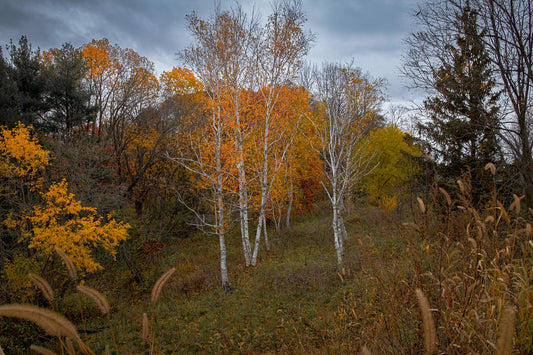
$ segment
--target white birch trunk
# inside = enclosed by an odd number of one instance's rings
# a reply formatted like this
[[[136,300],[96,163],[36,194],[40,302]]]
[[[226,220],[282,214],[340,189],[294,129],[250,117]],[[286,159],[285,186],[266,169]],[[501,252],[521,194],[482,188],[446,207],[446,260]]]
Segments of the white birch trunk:
[[[225,240],[225,218],[223,210],[223,198],[219,192],[217,198],[218,210],[218,222],[217,232],[219,237],[220,253],[220,262],[221,280],[221,284],[223,289],[228,289],[230,286],[228,275],[227,264],[227,260]]]
[[[239,185],[239,210],[241,231],[241,235],[246,266],[250,266],[251,262],[252,252],[250,244],[249,235],[248,212],[248,200],[246,182],[246,177],[244,168],[244,164],[241,160],[239,163],[238,173]]]
[[[289,199],[287,207],[286,218],[286,226],[289,230],[290,226],[290,223],[292,210],[293,200],[293,193],[294,195],[293,188],[293,183],[292,179],[289,179]]]
[[[340,214],[341,208],[339,202],[341,196],[339,196],[339,191],[337,191],[337,173],[336,169],[332,169],[332,190],[330,198],[331,200],[333,211],[333,216],[332,225],[334,237],[334,243],[337,256],[337,262],[339,266],[342,265],[342,258],[344,249],[343,242],[342,231],[340,225],[342,218]]]
[[[339,215],[339,223],[340,229],[342,233],[342,240],[345,241],[346,241],[348,236],[347,235],[346,226],[345,228],[344,220],[342,216],[342,210]]]
[[[339,266],[342,265],[342,254],[343,250],[342,243],[342,237],[341,237],[339,228],[338,223],[338,210],[334,207],[333,214],[333,221],[332,225],[334,234],[334,243],[337,256],[337,262]]]
[[[264,213],[263,218],[263,230],[265,241],[266,250],[269,251],[270,251],[270,244],[267,229],[266,219],[266,215]]]
[[[264,224],[266,224],[265,212],[266,208],[268,189],[268,171],[269,163],[268,159],[269,157],[268,150],[269,146],[270,118],[270,106],[267,104],[267,109],[265,115],[265,122],[263,142],[263,165],[260,178],[261,188],[261,198],[260,211],[259,215],[253,254],[252,259],[252,265],[255,266],[257,262],[257,258],[259,250],[259,246],[261,237],[261,230]],[[270,97],[266,102],[270,104]],[[269,245],[267,243],[267,249],[269,249]],[[268,243],[267,239],[264,240]],[[267,238],[266,234],[264,238]]]
[[[244,165],[244,154],[243,149],[242,134],[239,128],[238,147],[237,146],[239,162],[237,162],[238,170],[239,194],[239,215],[241,230],[241,235],[246,266],[250,266],[252,253],[249,239],[248,208],[248,203],[247,186],[246,175]],[[236,123],[240,125],[240,122]]]
[[[281,204],[277,204],[276,208],[275,210],[274,208],[273,211],[273,217],[276,229],[276,233],[277,231],[278,235],[281,231],[281,225],[283,217],[282,205]],[[277,209],[277,213],[276,215],[276,210]]]
[[[265,219],[264,220],[265,213],[266,197],[266,193],[263,193],[263,187],[262,186],[262,191],[260,211],[256,233],[254,248],[252,258],[251,264],[252,266],[256,266],[259,249],[261,237],[261,233]],[[264,187],[265,190],[267,188],[265,187]]]
[[[215,134],[215,159],[216,166],[217,182],[215,186],[217,203],[216,208],[216,219],[217,217],[216,227],[217,233],[219,237],[220,255],[220,266],[222,287],[226,289],[230,287],[227,268],[226,256],[225,233],[225,222],[223,180],[221,153],[221,123],[220,112],[217,112],[217,122]]]

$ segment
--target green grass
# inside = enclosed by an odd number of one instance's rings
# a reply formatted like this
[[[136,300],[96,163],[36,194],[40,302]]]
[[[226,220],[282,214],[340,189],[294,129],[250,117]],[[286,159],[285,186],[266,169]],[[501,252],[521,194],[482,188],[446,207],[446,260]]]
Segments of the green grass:
[[[415,289],[420,288],[425,292],[436,317],[439,351],[446,353],[491,352],[499,334],[498,319],[506,302],[517,304],[516,349],[528,350],[532,334],[530,301],[532,276],[530,272],[532,251],[516,243],[512,257],[503,258],[495,264],[471,268],[478,252],[463,242],[471,229],[464,224],[468,217],[458,217],[453,222],[458,232],[445,239],[445,226],[439,216],[424,216],[419,213],[390,216],[361,200],[346,219],[348,234],[343,268],[337,268],[331,230],[331,217],[327,204],[320,205],[310,214],[296,218],[291,229],[279,233],[270,232],[272,249],[267,252],[262,244],[258,265],[249,269],[244,266],[239,232],[234,232],[227,239],[229,276],[233,291],[225,292],[220,287],[218,241],[215,236],[198,235],[175,240],[143,271],[143,281],[133,281],[128,269],[120,265],[88,280],[88,284],[103,292],[112,306],[111,321],[119,354],[136,354],[152,352],[160,354],[218,353],[224,354],[356,354],[364,344],[374,353],[423,353],[424,337]],[[115,348],[108,322],[87,299],[82,299],[86,328],[103,330],[83,337],[96,354],[103,353],[106,345]],[[501,249],[523,231],[524,221],[520,216],[514,225],[502,226],[495,235],[507,235],[506,239],[479,238],[478,243],[487,243],[481,251],[487,255],[487,263],[494,258],[491,249],[503,255]],[[150,303],[150,290],[159,277],[172,266],[177,270],[166,284],[155,306]],[[80,316],[74,296],[67,294],[56,310],[66,314],[81,328]],[[151,340],[145,341],[141,336],[143,311],[154,321]],[[471,302],[463,296],[469,293],[479,296],[482,302]],[[403,222],[419,223],[419,230],[403,225]]]
[[[148,346],[140,339],[142,311],[155,316],[154,334],[157,352],[182,354],[193,353],[352,353],[366,342],[360,334],[362,323],[346,325],[346,319],[341,316],[344,307],[356,307],[361,314],[376,311],[362,308],[375,301],[379,292],[377,280],[367,275],[378,266],[388,269],[387,262],[379,255],[391,242],[387,231],[393,227],[387,222],[375,223],[377,217],[381,218],[381,213],[367,205],[359,208],[347,223],[349,230],[343,269],[337,267],[331,232],[331,218],[326,204],[307,216],[297,218],[291,229],[278,234],[270,232],[272,249],[267,252],[262,244],[257,268],[245,268],[238,234],[228,237],[228,264],[233,293],[224,292],[219,287],[217,239],[213,236],[200,236],[179,240],[159,266],[160,273],[173,266],[178,270],[166,285],[155,309],[151,309],[148,294],[137,293],[131,296],[131,302],[114,303],[113,327],[118,335],[121,352],[138,353]],[[110,344],[111,339],[105,332],[93,336],[89,343]],[[359,305],[349,303],[353,296],[365,301]],[[129,297],[121,290],[113,298],[123,299]]]

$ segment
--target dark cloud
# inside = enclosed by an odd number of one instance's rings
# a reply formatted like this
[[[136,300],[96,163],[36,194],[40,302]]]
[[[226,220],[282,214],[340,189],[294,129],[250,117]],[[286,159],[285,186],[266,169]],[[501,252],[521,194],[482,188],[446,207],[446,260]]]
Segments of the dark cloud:
[[[211,16],[216,0],[11,0],[0,0],[0,43],[7,44],[11,38],[16,43],[21,35],[26,35],[35,48],[47,49],[51,47],[60,47],[65,41],[80,46],[94,39],[106,38],[122,47],[132,48],[155,63],[157,71],[167,70],[179,64],[176,60],[176,52],[190,44],[190,37],[185,27],[185,15],[195,10],[201,17]],[[386,78],[390,84],[392,97],[398,95],[402,89],[397,77],[397,69],[400,64],[401,41],[407,34],[411,20],[409,12],[417,4],[415,0],[303,0],[308,19],[307,27],[317,35],[317,40],[310,54],[310,60],[319,63],[323,61],[347,61],[354,57],[356,64],[373,76]],[[269,2],[257,0],[255,7],[265,19],[270,9]],[[254,6],[252,0],[241,0],[244,10],[251,10]],[[221,0],[223,10],[235,4],[233,0]]]

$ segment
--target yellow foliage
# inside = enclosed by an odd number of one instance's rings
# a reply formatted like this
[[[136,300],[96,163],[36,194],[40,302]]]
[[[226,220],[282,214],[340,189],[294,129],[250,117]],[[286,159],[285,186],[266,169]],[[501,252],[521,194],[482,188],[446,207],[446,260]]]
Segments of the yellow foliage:
[[[371,132],[366,140],[362,144],[368,156],[373,156],[373,160],[376,165],[372,172],[364,179],[363,184],[364,188],[375,198],[380,200],[383,208],[389,211],[396,207],[396,197],[398,193],[397,189],[408,180],[410,176],[417,172],[418,168],[412,158],[420,156],[420,152],[418,148],[405,140],[405,134],[398,128],[390,125],[389,127],[381,128]]]
[[[43,170],[45,166],[49,164],[49,152],[43,149],[38,143],[36,139],[31,137],[30,132],[31,126],[24,126],[21,122],[16,127],[10,130],[4,127],[0,127],[0,175],[9,178],[24,178],[29,180],[33,180],[39,172]]]
[[[161,75],[160,80],[165,91],[166,92],[173,95],[183,95],[196,93],[202,91],[204,86],[199,82],[191,71],[185,68],[174,68],[169,72],[165,72]]]
[[[29,240],[29,247],[37,249],[47,255],[55,253],[53,246],[57,246],[67,254],[78,268],[90,272],[102,269],[101,265],[94,260],[91,252],[98,247],[102,247],[115,257],[117,245],[127,238],[127,231],[130,226],[126,223],[116,221],[108,215],[108,222],[104,223],[101,217],[98,217],[96,208],[82,206],[80,202],[75,199],[73,193],[68,193],[66,180],[64,180],[51,186],[48,192],[42,194],[44,201],[44,206],[35,206],[33,213],[28,219],[32,227],[31,231],[24,233],[24,237]]]

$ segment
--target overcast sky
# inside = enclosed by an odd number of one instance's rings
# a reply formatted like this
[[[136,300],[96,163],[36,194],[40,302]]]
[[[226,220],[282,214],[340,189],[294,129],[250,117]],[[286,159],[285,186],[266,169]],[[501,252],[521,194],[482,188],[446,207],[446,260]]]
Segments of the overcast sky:
[[[16,44],[21,35],[25,34],[34,48],[47,49],[60,46],[66,41],[78,46],[104,37],[124,48],[131,48],[153,61],[158,74],[180,64],[176,59],[176,52],[187,46],[191,39],[185,27],[185,15],[195,10],[203,19],[213,14],[214,0],[0,0],[0,43],[6,45],[11,38]],[[386,79],[388,96],[393,103],[405,102],[411,98],[399,73],[403,48],[402,40],[414,29],[412,14],[419,0],[302,0],[308,19],[306,27],[316,35],[316,40],[307,60],[319,64],[324,61],[337,62],[347,62],[353,58],[355,65],[372,76]],[[264,19],[269,15],[270,1],[240,0],[245,9],[251,9],[254,3]],[[222,9],[227,9],[235,4],[234,0],[221,0]]]

